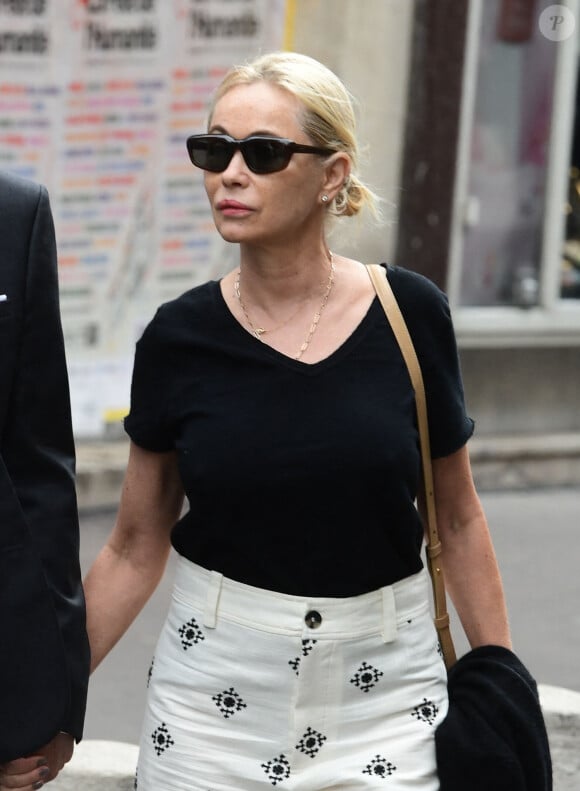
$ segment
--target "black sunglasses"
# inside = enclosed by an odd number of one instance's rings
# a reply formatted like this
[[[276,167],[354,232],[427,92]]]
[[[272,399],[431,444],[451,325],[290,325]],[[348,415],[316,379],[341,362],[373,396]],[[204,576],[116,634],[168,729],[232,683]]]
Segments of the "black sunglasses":
[[[236,150],[240,150],[248,168],[256,174],[267,174],[280,171],[287,167],[291,158],[294,153],[304,153],[326,155],[334,153],[329,149],[295,143],[288,139],[256,135],[237,140],[226,134],[197,134],[187,138],[186,145],[191,162],[196,166],[205,170],[218,173],[225,171],[233,157]]]

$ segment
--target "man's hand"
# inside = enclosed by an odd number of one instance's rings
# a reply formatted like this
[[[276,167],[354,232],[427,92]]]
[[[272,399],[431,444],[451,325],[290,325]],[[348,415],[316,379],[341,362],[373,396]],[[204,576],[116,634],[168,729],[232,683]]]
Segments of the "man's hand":
[[[60,733],[46,745],[38,750],[35,755],[17,759],[0,766],[0,791],[11,791],[15,789],[22,791],[37,791],[46,783],[55,778],[66,763],[71,759],[74,748],[74,739],[70,734]]]

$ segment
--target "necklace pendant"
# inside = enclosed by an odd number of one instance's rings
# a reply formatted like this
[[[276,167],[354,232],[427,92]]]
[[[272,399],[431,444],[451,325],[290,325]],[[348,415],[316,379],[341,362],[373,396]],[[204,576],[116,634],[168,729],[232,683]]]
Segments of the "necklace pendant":
[[[262,340],[262,335],[266,332],[265,328],[259,327],[255,327],[253,328],[255,336],[258,340]]]

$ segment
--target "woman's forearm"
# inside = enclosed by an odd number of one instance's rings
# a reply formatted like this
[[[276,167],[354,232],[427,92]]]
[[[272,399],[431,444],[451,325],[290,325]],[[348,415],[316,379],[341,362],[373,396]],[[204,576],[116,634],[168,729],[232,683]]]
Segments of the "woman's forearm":
[[[502,645],[511,649],[511,641],[505,597],[497,561],[484,516],[454,532],[452,539],[443,542],[442,563],[444,571],[446,586],[471,647],[488,644]]]
[[[177,465],[176,452],[156,453],[145,450],[131,442],[128,465],[123,486],[120,505],[115,526],[107,542],[97,557],[85,578],[84,585],[87,604],[87,627],[91,651],[91,672],[95,669],[126,631],[156,588],[163,574],[170,549],[170,532],[178,517],[183,504],[183,491]]]
[[[467,445],[448,456],[433,460],[432,466],[437,516],[437,528],[442,547],[441,561],[445,577],[445,584],[471,647],[489,644],[501,645],[511,649],[511,642],[505,598],[499,570],[485,514],[474,485]],[[424,499],[420,496],[419,503],[424,522],[428,522]]]
[[[155,589],[163,573],[166,564],[169,546],[164,555],[162,550],[154,565],[140,566],[107,543],[100,552],[84,580],[84,584],[87,607],[87,628],[91,651],[91,673],[95,669],[123,635],[137,616]]]

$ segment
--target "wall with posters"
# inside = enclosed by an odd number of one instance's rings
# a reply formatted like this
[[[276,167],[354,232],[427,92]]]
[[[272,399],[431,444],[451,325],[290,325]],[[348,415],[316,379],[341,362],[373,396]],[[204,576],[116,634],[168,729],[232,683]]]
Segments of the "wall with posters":
[[[286,14],[285,0],[12,0],[0,2],[0,167],[44,183],[50,191],[57,232],[61,288],[61,306],[68,353],[75,432],[79,436],[102,436],[113,426],[117,431],[127,407],[134,343],[158,304],[203,280],[221,274],[229,265],[230,251],[213,230],[200,175],[188,161],[184,141],[188,134],[204,130],[208,98],[230,64],[283,44]]]

